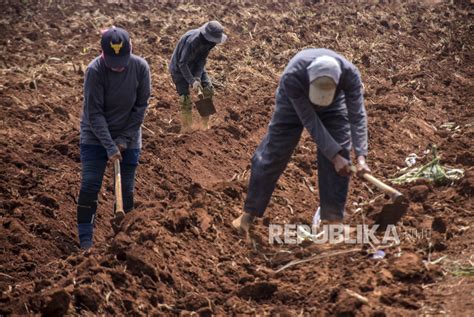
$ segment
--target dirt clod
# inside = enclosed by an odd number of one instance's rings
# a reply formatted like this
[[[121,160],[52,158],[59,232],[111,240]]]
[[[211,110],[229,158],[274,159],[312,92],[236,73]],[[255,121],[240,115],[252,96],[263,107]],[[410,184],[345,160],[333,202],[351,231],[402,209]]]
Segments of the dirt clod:
[[[169,218],[168,222],[168,226],[172,231],[177,232],[181,232],[185,230],[188,227],[190,223],[190,215],[188,211],[184,209],[180,209],[173,211]]]
[[[34,199],[43,205],[54,209],[59,209],[59,205],[56,199],[51,196],[47,194],[44,193],[39,195]]]
[[[257,283],[248,284],[244,286],[238,291],[237,295],[242,298],[247,299],[252,299],[257,300],[270,298],[278,288],[276,284],[268,282],[255,282]]]
[[[410,194],[410,200],[414,202],[423,202],[427,199],[429,191],[430,191],[429,187],[425,185],[416,185],[411,188],[410,191],[409,196]]]
[[[390,270],[396,279],[410,281],[419,279],[421,277],[424,270],[421,259],[416,253],[410,253],[406,252],[408,253],[404,253],[393,261],[393,268]]]
[[[139,250],[133,249],[135,250],[130,250],[126,252],[126,261],[128,269],[134,274],[139,276],[143,275],[147,275],[153,279],[154,281],[158,281],[158,275],[155,267],[153,263],[142,257],[143,253]]]
[[[65,315],[67,313],[71,299],[70,295],[64,290],[58,290],[47,297],[44,305],[41,311],[43,316],[50,316],[57,317]]]
[[[75,306],[80,310],[84,309],[93,312],[97,312],[101,303],[102,299],[100,295],[93,287],[89,286],[81,286],[73,291],[74,296]]]
[[[177,307],[183,309],[185,309],[189,311],[196,311],[200,309],[201,308],[209,307],[210,303],[210,302],[205,296],[195,293],[191,293],[189,294],[188,294],[177,302]]]
[[[435,217],[432,223],[432,228],[433,230],[441,233],[445,233],[447,230],[447,225],[445,219],[442,217]]]

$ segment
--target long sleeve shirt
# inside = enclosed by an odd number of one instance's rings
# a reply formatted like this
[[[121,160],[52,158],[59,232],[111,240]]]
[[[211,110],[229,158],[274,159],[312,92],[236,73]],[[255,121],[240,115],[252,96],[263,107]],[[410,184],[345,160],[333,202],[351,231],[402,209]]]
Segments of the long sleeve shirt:
[[[359,72],[355,65],[354,65],[342,56],[329,49],[313,49],[302,50],[292,58],[282,74],[277,92],[277,95],[284,99],[292,105],[300,120],[303,125],[308,131],[322,153],[330,160],[342,149],[329,133],[319,118],[318,113],[339,110],[345,111],[344,107],[347,109],[348,117],[351,127],[351,137],[354,150],[357,156],[361,155],[366,156],[368,151],[367,128],[367,118],[365,110],[361,77]],[[327,107],[322,107],[312,104],[309,98],[309,88],[310,84],[308,75],[307,68],[315,58],[325,55],[334,57],[340,64],[342,72],[336,91],[333,103]]]
[[[121,144],[130,149],[141,149],[141,125],[144,120],[151,89],[150,71],[147,62],[142,58],[132,54],[128,65],[123,72],[114,72],[106,67],[103,58],[97,57],[90,63],[85,72],[83,112],[81,118],[81,133],[80,140],[81,144],[89,144],[102,145],[106,150],[109,157],[118,151],[117,145]]]
[[[215,43],[211,43],[204,41],[200,35],[200,29],[195,29],[189,31],[181,37],[173,53],[169,67],[169,71],[174,74],[179,74],[186,79],[190,86],[193,82],[195,77],[200,78],[204,70],[210,50],[215,46]]]

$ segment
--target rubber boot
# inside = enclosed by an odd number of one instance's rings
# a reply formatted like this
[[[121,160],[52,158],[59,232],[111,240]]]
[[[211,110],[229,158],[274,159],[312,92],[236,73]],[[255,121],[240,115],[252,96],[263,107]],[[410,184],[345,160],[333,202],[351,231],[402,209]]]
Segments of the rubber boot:
[[[203,88],[203,98],[208,99],[212,99],[214,95],[214,90],[212,85],[208,85],[204,87]],[[203,116],[202,118],[201,116],[201,121],[203,129],[205,130],[209,129],[209,122],[210,116]]]
[[[97,199],[98,197],[98,193],[88,193],[81,191],[78,198],[77,215],[78,231],[79,241],[81,249],[88,249],[92,247],[93,243],[93,237],[94,221],[98,203]]]
[[[244,212],[237,218],[232,222],[233,227],[241,234],[246,234],[247,236],[250,232],[251,227],[255,218],[255,216],[249,213],[245,212]]]
[[[203,130],[208,130],[209,128],[209,122],[210,116],[202,116],[201,118],[201,122]]]
[[[181,133],[187,133],[192,131],[192,103],[191,96],[189,95],[181,95],[180,98],[181,123]]]

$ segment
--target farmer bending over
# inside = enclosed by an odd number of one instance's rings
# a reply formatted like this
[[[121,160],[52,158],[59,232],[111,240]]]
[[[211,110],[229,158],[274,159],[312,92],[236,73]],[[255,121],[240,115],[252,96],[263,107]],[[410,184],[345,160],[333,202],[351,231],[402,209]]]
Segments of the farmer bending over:
[[[209,78],[205,67],[210,50],[218,44],[226,42],[227,37],[223,32],[223,27],[218,21],[210,21],[198,28],[189,31],[181,37],[173,53],[169,67],[170,72],[180,98],[181,116],[181,132],[184,133],[192,131],[192,101],[190,95],[190,87],[197,92],[202,91],[204,98],[212,98],[214,91],[212,84]],[[208,127],[209,116],[202,117],[202,124],[206,130]]]
[[[342,223],[349,184],[351,139],[358,162],[357,168],[359,172],[369,171],[366,161],[367,151],[367,121],[363,98],[362,84],[360,74],[356,67],[342,56],[328,49],[312,49],[302,50],[292,58],[282,74],[276,94],[276,107],[266,135],[253,156],[250,181],[243,214],[233,221],[233,226],[241,232],[248,232],[255,217],[262,217],[279,178],[283,172],[301,136],[304,127],[306,128],[317,146],[318,179],[320,200],[320,219],[330,223]]]
[[[102,34],[101,42],[102,54],[94,59],[87,68],[85,73],[83,113],[81,118],[80,145],[80,153],[82,168],[81,179],[81,187],[78,200],[77,217],[79,238],[81,248],[86,249],[91,248],[93,241],[93,230],[98,201],[98,196],[108,160],[120,159],[124,212],[130,212],[133,208],[134,178],[139,159],[141,146],[141,124],[143,123],[150,95],[150,71],[147,62],[142,58],[131,53],[132,47],[128,32],[118,27],[112,27]]]

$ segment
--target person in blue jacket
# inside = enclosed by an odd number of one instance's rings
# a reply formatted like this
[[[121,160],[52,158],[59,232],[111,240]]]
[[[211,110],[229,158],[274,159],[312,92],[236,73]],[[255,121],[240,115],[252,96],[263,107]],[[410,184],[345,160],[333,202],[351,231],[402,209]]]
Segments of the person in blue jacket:
[[[217,44],[224,43],[227,37],[221,24],[216,21],[210,21],[198,28],[189,31],[181,37],[173,53],[169,66],[170,73],[180,99],[181,123],[181,132],[183,133],[192,131],[192,102],[190,94],[190,86],[195,92],[202,91],[204,98],[212,98],[214,94],[213,86],[210,80],[205,67],[209,53]],[[209,116],[202,117],[202,121],[204,128],[208,128]]]
[[[134,184],[135,174],[139,159],[142,142],[141,127],[144,120],[150,94],[150,70],[148,64],[143,58],[132,54],[132,46],[128,32],[121,28],[113,27],[103,32],[101,39],[102,54],[94,59],[88,66],[85,72],[83,109],[80,126],[80,155],[82,168],[81,175],[81,186],[78,199],[77,218],[80,247],[87,250],[92,246],[94,223],[98,202],[98,197],[107,163],[120,158],[124,212],[129,212],[133,209]]]
[[[238,231],[248,233],[255,218],[263,216],[277,182],[286,167],[305,127],[317,146],[318,179],[320,200],[320,219],[333,223],[342,222],[348,192],[350,169],[350,151],[353,146],[356,155],[358,172],[370,171],[366,163],[368,147],[367,134],[367,118],[364,105],[363,88],[360,74],[357,68],[345,58],[331,50],[322,48],[303,49],[292,58],[282,74],[276,93],[276,107],[267,132],[252,158],[251,174],[243,213],[231,223]]]

